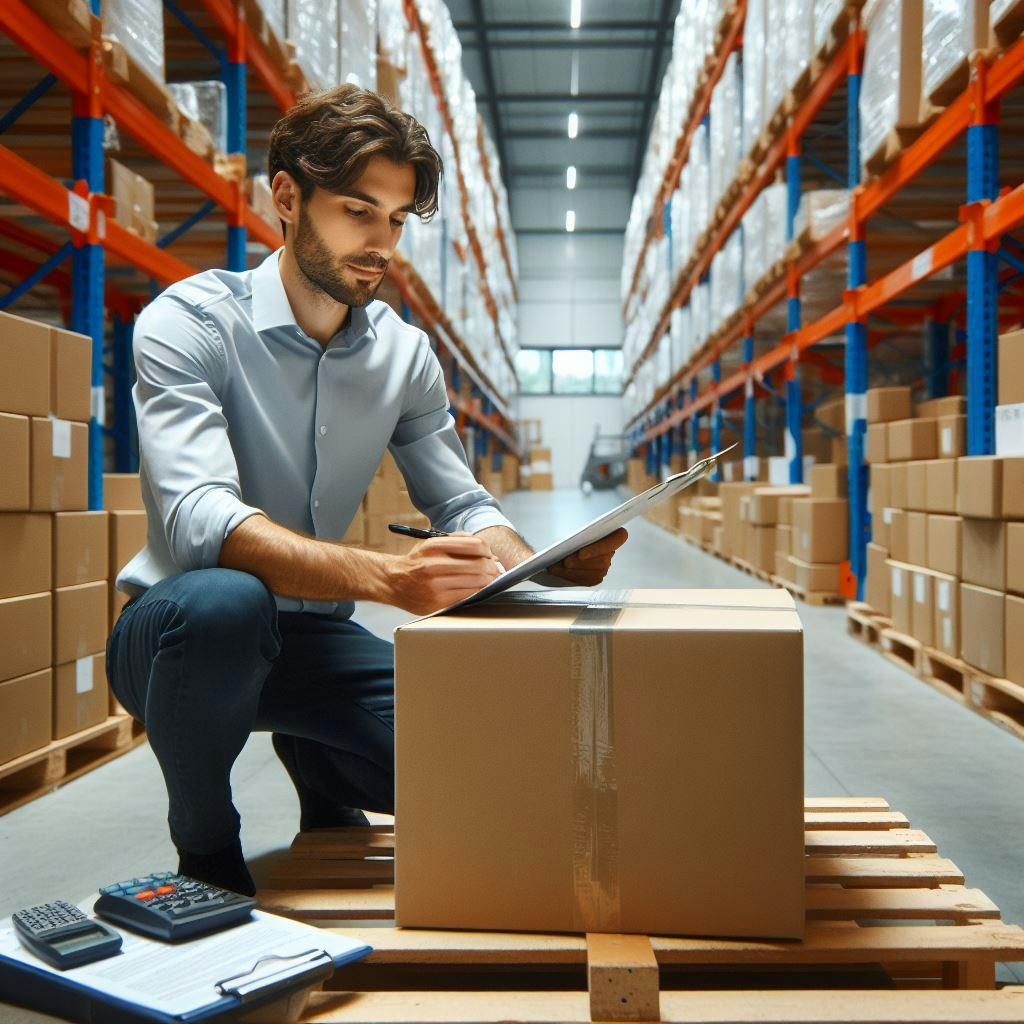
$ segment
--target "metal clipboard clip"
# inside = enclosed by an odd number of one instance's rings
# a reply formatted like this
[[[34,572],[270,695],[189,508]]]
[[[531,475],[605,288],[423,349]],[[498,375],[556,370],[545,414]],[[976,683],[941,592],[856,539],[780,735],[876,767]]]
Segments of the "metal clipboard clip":
[[[330,977],[334,970],[334,962],[323,949],[311,949],[299,953],[288,955],[267,955],[260,958],[250,970],[222,980],[216,983],[215,987],[220,994],[239,998],[243,1003],[274,990],[287,987],[292,983],[300,980],[304,984],[311,984]]]

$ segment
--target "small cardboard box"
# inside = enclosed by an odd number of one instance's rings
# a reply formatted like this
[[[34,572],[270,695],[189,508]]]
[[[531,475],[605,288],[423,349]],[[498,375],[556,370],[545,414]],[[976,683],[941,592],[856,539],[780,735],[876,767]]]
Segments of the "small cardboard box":
[[[927,646],[933,646],[934,622],[933,576],[927,569],[915,569],[911,574],[912,585],[911,636]]]
[[[912,577],[913,567],[891,559],[886,562],[889,572],[890,594],[890,617],[896,630],[905,634],[909,635],[912,627]]]
[[[906,550],[907,556],[906,560],[913,565],[926,566],[928,562],[927,547],[927,513],[919,512],[906,512],[907,546]]]
[[[777,547],[776,526],[751,526],[751,556],[750,560],[754,566],[768,573],[774,571],[774,555]]]
[[[867,565],[866,596],[867,602],[873,610],[886,617],[890,616],[890,584],[889,573],[886,563],[889,554],[884,547],[870,542],[867,546]]]
[[[873,513],[871,517],[871,525],[872,541],[888,550],[891,544],[891,527],[894,510],[890,508],[885,508],[878,512]]]
[[[927,518],[927,566],[937,572],[960,577],[962,560],[962,518],[957,516],[929,514]]]
[[[339,543],[345,545],[362,547],[365,543],[365,516],[362,503],[357,507],[350,523]],[[145,515],[141,513],[125,513],[112,513],[112,515],[125,516],[131,515],[143,517],[143,531],[145,527]],[[143,541],[145,543],[145,532],[142,533]]]
[[[47,745],[51,738],[51,712],[52,692],[51,670],[47,668],[0,682],[0,764],[4,763]]]
[[[111,511],[145,511],[141,490],[140,478],[139,474],[131,473],[103,473],[103,501],[104,509]]]
[[[896,420],[909,419],[912,415],[911,388],[902,386],[895,387],[882,387],[868,389],[866,393],[867,407],[867,420],[869,424],[883,423]]]
[[[52,738],[59,739],[104,721],[108,717],[109,697],[105,671],[105,653],[97,653],[68,663],[55,666],[53,677],[53,723]]]
[[[888,459],[893,462],[933,459],[937,456],[937,431],[934,419],[911,418],[892,422],[888,426],[887,445]]]
[[[1024,457],[1007,457],[1002,459],[1002,517],[1007,520],[1024,520]]]
[[[811,494],[811,487],[804,485],[791,485],[787,486],[772,486],[756,487],[750,496],[748,521],[757,525],[773,525],[780,521],[780,505],[783,498],[804,497]]]
[[[789,555],[792,550],[792,526],[788,524],[778,524],[775,529],[775,534],[776,552],[781,551]]]
[[[959,606],[959,580],[954,576],[941,573],[933,573],[934,611],[934,632],[932,646],[953,657],[960,657]]]
[[[1004,630],[1005,596],[1002,592],[969,584],[961,583],[960,591],[961,658],[969,664],[993,676],[1003,677],[1005,669],[1005,635]]]
[[[908,471],[906,463],[890,465],[890,492],[891,506],[895,508],[908,509]]]
[[[909,513],[902,510],[886,510],[891,512],[889,519],[889,549],[894,560],[901,562],[909,562]]]
[[[108,528],[107,513],[103,511],[87,511],[83,512],[59,512],[53,515],[53,587],[58,588],[99,581],[107,579],[109,570],[108,549]]]
[[[958,460],[954,459],[929,460],[926,464],[926,508],[930,513],[954,514],[957,510],[957,482]]]
[[[1018,330],[1000,336],[998,346],[998,405],[1016,404],[1024,402],[1024,330]]]
[[[553,475],[550,473],[543,473],[534,471],[530,476],[530,491],[553,491]]]
[[[887,507],[891,507],[890,467],[886,465],[872,465],[870,469],[869,482],[869,509],[873,512],[878,512]]]
[[[0,510],[20,511],[29,509],[30,503],[30,428],[30,420],[25,416],[0,413],[0,451],[3,455],[3,470],[0,474]]]
[[[848,502],[840,499],[801,498],[793,500],[793,554],[804,562],[830,563],[836,564],[847,558],[848,544]]]
[[[3,354],[8,370],[0,376],[0,412],[30,416],[47,416],[50,411],[51,352],[50,343],[50,327],[37,321],[0,312],[0,334],[3,338]]]
[[[914,413],[915,417],[935,419],[948,416],[959,415],[966,413],[966,400],[963,396],[951,395],[922,401],[916,404]]]
[[[91,384],[92,340],[88,336],[51,327],[51,378],[50,413],[61,419],[88,423],[91,416]]]
[[[792,582],[807,593],[830,594],[837,594],[839,587],[839,565],[828,563],[809,563],[792,556],[791,563],[793,573]]]
[[[1024,594],[1024,523],[1008,523],[1006,537],[1006,589],[1011,592]]]
[[[1002,514],[1002,460],[994,456],[968,456],[957,459],[957,484],[958,488],[957,513],[964,517],[998,519]]]
[[[1004,672],[1006,678],[1020,685],[1024,685],[1024,599],[1013,595],[1007,595],[1005,599],[1005,659]]]
[[[103,581],[55,589],[53,608],[53,655],[52,664],[58,665],[84,657],[105,649],[108,627],[108,582]]]
[[[966,415],[952,415],[950,416],[941,416],[936,419],[937,441],[938,454],[940,458],[947,459],[957,458],[966,454]]]
[[[847,465],[825,464],[815,464],[810,471],[810,496],[817,498],[838,499],[846,499],[848,491],[848,479],[849,469]]]
[[[36,672],[51,665],[52,647],[52,602],[51,591],[41,593],[0,599],[0,680],[12,678]]]
[[[962,538],[961,577],[964,582],[991,589],[1006,590],[1006,575],[1007,555],[1006,550],[1007,524],[1001,521],[965,518],[962,524]]]
[[[50,517],[41,513],[0,513],[0,598],[5,598],[51,590],[52,585],[51,562]]]
[[[88,426],[83,423],[34,417],[31,422],[31,508],[35,511],[68,511],[85,510],[88,506]]]
[[[764,590],[636,590],[625,593],[517,594],[449,614],[420,619],[396,629],[396,819],[402,822],[401,852],[395,862],[395,922],[402,927],[739,936],[801,937],[804,929],[803,738],[802,629],[792,599],[781,589]],[[471,829],[438,828],[455,801]],[[686,884],[665,886],[668,877],[686,878]]]
[[[868,424],[866,436],[865,451],[866,461],[872,464],[882,464],[888,462],[887,434],[887,424],[883,423]]]
[[[154,217],[155,203],[155,192],[153,184],[118,161],[108,157],[109,193],[115,201],[115,220],[124,227],[150,243],[156,240],[157,224]]]
[[[907,501],[906,508],[910,510],[923,511],[927,509],[927,466],[930,464],[926,461],[914,461],[906,463],[907,494]]]

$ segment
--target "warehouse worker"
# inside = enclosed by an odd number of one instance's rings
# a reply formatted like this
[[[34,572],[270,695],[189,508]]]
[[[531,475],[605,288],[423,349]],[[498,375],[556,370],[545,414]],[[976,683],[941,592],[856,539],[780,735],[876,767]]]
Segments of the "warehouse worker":
[[[131,714],[144,723],[168,787],[170,831],[182,873],[247,894],[255,891],[239,842],[240,819],[231,799],[229,771],[252,730],[272,731],[274,748],[299,791],[302,829],[366,823],[359,808],[391,813],[393,806],[393,648],[351,620],[354,600],[377,601],[417,614],[433,612],[473,593],[532,553],[470,470],[449,409],[443,373],[425,335],[374,298],[410,214],[426,218],[436,211],[441,161],[420,124],[373,93],[348,85],[303,100],[278,122],[270,138],[268,172],[286,243],[250,272],[205,271],[170,287],[142,312],[133,334],[141,479],[148,520],[147,546],[120,572],[116,585],[131,596],[114,627],[106,656],[111,689]],[[411,499],[436,527],[456,536],[422,541],[402,556],[338,545],[388,448],[405,477]],[[551,584],[595,585],[602,580],[625,533],[620,531],[555,566]]]

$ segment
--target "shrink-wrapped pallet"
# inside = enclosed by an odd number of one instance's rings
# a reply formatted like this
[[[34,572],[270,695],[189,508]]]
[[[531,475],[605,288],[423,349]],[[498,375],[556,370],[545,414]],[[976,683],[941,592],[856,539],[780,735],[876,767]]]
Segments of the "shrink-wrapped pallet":
[[[789,83],[789,76],[787,71],[785,58],[786,36],[786,8],[787,0],[767,0],[765,37],[766,55],[764,74],[764,123],[769,124],[785,96]]]
[[[691,310],[689,305],[677,308],[672,311],[670,322],[670,331],[672,339],[672,370],[674,374],[687,364],[692,350],[691,327]]]
[[[922,118],[929,114],[928,105],[944,106],[965,88],[969,79],[969,58],[971,53],[987,46],[989,31],[989,0],[924,0],[922,34]]]
[[[800,239],[803,244],[811,243],[819,241],[835,228],[847,220],[850,207],[850,192],[846,189],[820,189],[803,192],[794,223],[794,237]]]
[[[785,41],[784,60],[787,91],[793,88],[810,65],[814,45],[813,4],[806,0],[784,4],[783,9],[785,17]]]
[[[765,116],[764,96],[765,84],[765,71],[768,55],[766,43],[766,0],[749,0],[746,15],[743,40],[742,89],[743,155],[749,154],[763,128]]]
[[[339,0],[338,74],[340,82],[353,84],[375,92],[377,86],[377,21],[376,0]]]
[[[275,230],[280,230],[280,218],[273,203],[272,192],[267,174],[256,174],[247,179],[247,197],[250,209],[266,223]]]
[[[713,90],[710,107],[710,196],[713,207],[723,196],[735,177],[741,155],[742,143],[742,91],[739,69],[739,54],[735,50],[727,59],[720,79]]]
[[[710,277],[710,322],[712,331],[731,317],[739,307],[742,300],[742,258],[743,250],[741,233],[735,230],[712,259]]]
[[[102,31],[104,36],[112,36],[119,42],[126,52],[150,78],[159,83],[163,83],[165,79],[163,9],[162,0],[104,0],[102,11]]]
[[[671,335],[667,331],[659,341],[655,349],[654,360],[655,365],[654,374],[656,386],[660,387],[668,381],[672,373],[671,358]]]
[[[407,43],[410,39],[408,22],[405,13],[403,0],[377,0],[377,23],[379,50],[383,58],[400,71],[404,71],[406,66]]]
[[[756,197],[742,218],[742,228],[744,237],[743,256],[743,270],[744,288],[747,293],[758,283],[764,273],[764,214],[765,206],[764,193],[760,192]]]
[[[1024,0],[992,0],[989,13],[993,36],[998,43],[1004,46],[1008,46],[1016,41],[1024,31]]]
[[[688,238],[689,230],[689,197],[683,188],[683,175],[681,175],[680,187],[675,190],[670,201],[671,251],[671,273],[674,278],[686,264],[689,254]]]
[[[762,230],[762,254],[763,266],[762,277],[781,258],[785,250],[788,238],[787,227],[787,186],[782,183],[775,183],[763,189],[764,203]]]
[[[705,124],[700,124],[692,136],[689,154],[691,201],[690,206],[692,235],[695,240],[708,226],[711,218],[711,210],[709,174],[709,149],[708,130]]]
[[[181,111],[192,120],[201,124],[207,129],[217,151],[223,153],[227,153],[227,96],[225,84],[218,80],[173,83],[168,83],[168,89]]]
[[[813,47],[816,54],[826,50],[828,44],[833,35],[840,17],[845,15],[848,5],[848,0],[813,0]]]
[[[287,35],[293,46],[296,59],[310,85],[316,89],[330,88],[338,82],[338,4],[321,0],[288,0]]]
[[[708,338],[711,329],[710,314],[710,285],[706,282],[701,282],[693,288],[690,298],[693,347],[693,355],[697,352]]]
[[[285,0],[257,0],[257,4],[270,28],[279,41],[283,42],[286,36],[286,5]]]

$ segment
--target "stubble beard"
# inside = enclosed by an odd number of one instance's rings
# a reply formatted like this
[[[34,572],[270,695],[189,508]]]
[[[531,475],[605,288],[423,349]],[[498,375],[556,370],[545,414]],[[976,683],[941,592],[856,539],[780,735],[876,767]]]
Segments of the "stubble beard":
[[[313,289],[319,291],[338,303],[357,308],[365,306],[373,299],[383,280],[383,275],[375,281],[351,284],[342,277],[342,266],[347,263],[367,269],[385,270],[388,264],[382,260],[372,261],[363,256],[347,258],[337,258],[329,249],[304,210],[300,209],[295,239],[294,252],[296,264]]]

